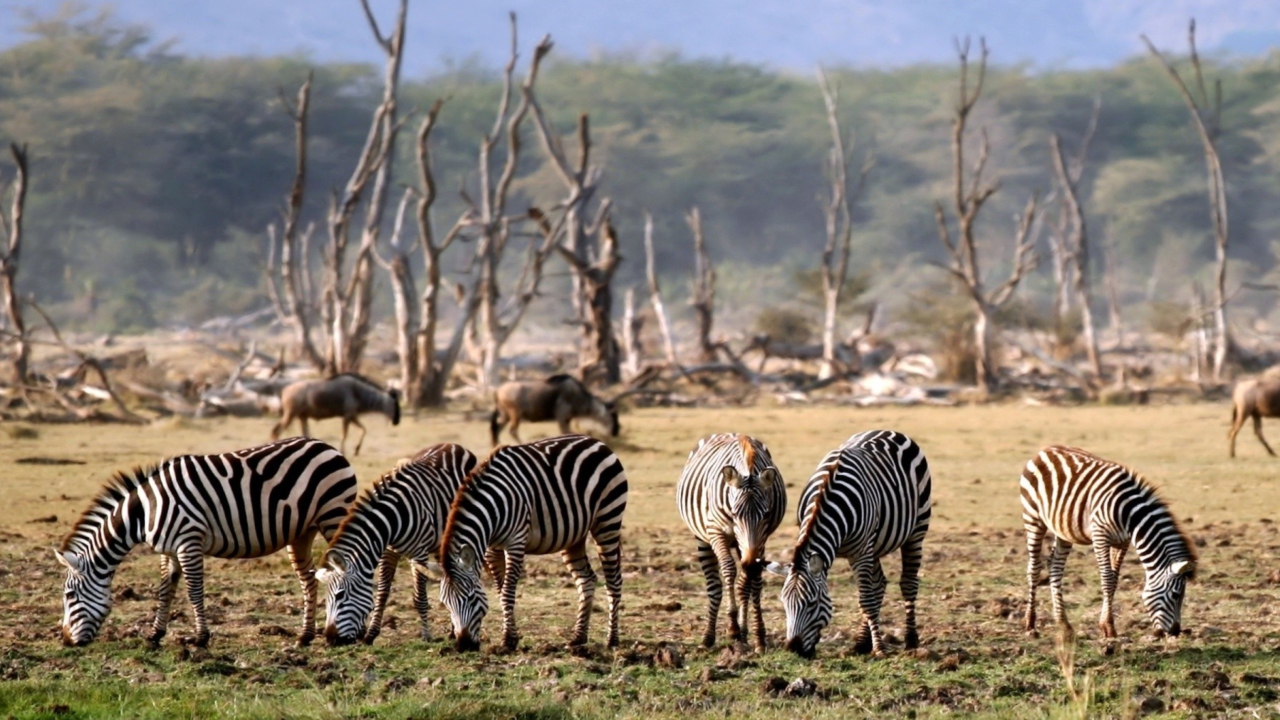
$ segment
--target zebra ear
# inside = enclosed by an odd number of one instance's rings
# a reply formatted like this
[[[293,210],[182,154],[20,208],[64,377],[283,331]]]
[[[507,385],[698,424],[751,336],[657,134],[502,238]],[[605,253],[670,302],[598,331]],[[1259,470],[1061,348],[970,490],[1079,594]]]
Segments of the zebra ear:
[[[735,489],[740,489],[742,480],[740,473],[731,465],[727,465],[722,468],[721,474],[723,482],[731,487]]]
[[[790,562],[785,564],[776,562],[769,562],[765,568],[769,573],[785,576],[790,570],[791,566]]]
[[[344,557],[337,553],[328,553],[325,564],[327,569],[331,572],[341,573],[346,571],[346,561]]]
[[[479,559],[474,549],[469,545],[462,545],[457,554],[458,563],[463,567],[468,568],[476,568],[479,563]]]
[[[320,567],[315,572],[315,577],[317,581],[327,585],[333,580],[336,573],[333,573],[328,567]]]
[[[780,479],[780,475],[778,471],[775,467],[768,467],[759,476],[759,480],[761,487],[767,489]]]
[[[69,570],[76,573],[83,572],[82,563],[79,557],[73,553],[68,551],[61,551],[55,548],[53,551],[58,562]]]
[[[823,559],[815,552],[809,554],[809,568],[812,573],[816,573],[820,575],[824,575],[828,569]]]
[[[1172,564],[1170,568],[1171,572],[1174,576],[1179,576],[1188,575],[1194,572],[1194,567],[1190,561],[1180,561]]]

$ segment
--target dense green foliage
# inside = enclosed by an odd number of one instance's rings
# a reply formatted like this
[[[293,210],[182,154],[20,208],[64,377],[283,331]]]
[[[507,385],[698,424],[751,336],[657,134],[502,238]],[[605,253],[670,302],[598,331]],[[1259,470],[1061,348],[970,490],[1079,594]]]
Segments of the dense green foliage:
[[[145,29],[119,26],[110,15],[69,10],[31,22],[29,41],[0,53],[0,138],[29,143],[33,160],[27,258],[20,282],[67,319],[119,331],[262,306],[261,273],[266,224],[276,218],[292,173],[292,127],[279,102],[315,69],[308,217],[320,220],[329,191],[345,182],[379,90],[377,69],[362,65],[313,65],[304,57],[207,59],[178,56],[149,41]],[[822,163],[828,140],[821,99],[814,80],[732,62],[609,58],[552,62],[539,85],[543,104],[566,133],[580,112],[590,112],[596,149],[624,242],[624,282],[641,277],[641,212],[655,212],[661,267],[683,274],[690,254],[682,212],[700,205],[713,256],[735,261],[735,267],[814,268],[824,239],[820,197],[825,187]],[[978,224],[995,273],[1028,192],[1050,190],[1049,132],[1062,133],[1069,153],[1080,139],[1096,94],[1102,98],[1102,116],[1082,183],[1094,241],[1115,243],[1129,304],[1179,296],[1213,256],[1202,159],[1186,110],[1166,77],[1148,58],[1104,70],[1031,73],[1021,68],[993,67],[974,125],[987,128],[993,145],[989,173],[1004,183]],[[857,211],[854,269],[900,282],[941,257],[931,207],[950,195],[949,119],[956,92],[954,66],[923,66],[890,71],[840,69],[832,74],[839,87],[846,128],[857,131],[856,164],[870,153],[876,165]],[[1280,227],[1274,177],[1280,163],[1280,53],[1263,59],[1208,67],[1225,85],[1224,153],[1229,191],[1235,280],[1258,277],[1274,264],[1269,240]],[[442,202],[438,222],[448,222],[462,207],[457,188],[474,184],[476,142],[491,124],[501,78],[491,70],[460,65],[428,78],[408,78],[401,89],[403,110],[425,109],[436,97],[449,97],[434,139]],[[530,131],[513,208],[557,202],[563,192]],[[396,173],[401,182],[413,182],[412,142],[399,143]],[[1044,269],[1028,286],[1042,294],[1050,282]]]

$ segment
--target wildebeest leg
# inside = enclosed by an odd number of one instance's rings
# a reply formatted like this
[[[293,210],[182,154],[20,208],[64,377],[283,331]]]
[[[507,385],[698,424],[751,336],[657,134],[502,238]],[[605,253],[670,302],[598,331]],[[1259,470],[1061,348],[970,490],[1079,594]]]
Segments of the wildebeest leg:
[[[1253,415],[1253,426],[1255,434],[1269,454],[1270,456],[1275,457],[1276,455],[1265,439],[1262,433],[1262,425],[1261,414],[1255,411]]]
[[[353,452],[353,456],[358,454],[362,446],[363,440],[365,439],[366,431],[365,427],[359,422],[358,417],[354,417],[344,423],[344,443],[345,445],[346,426],[346,422],[354,424],[360,429],[361,434],[359,439]]]
[[[309,429],[309,424],[308,419],[304,416],[299,416],[299,421],[301,426],[302,432],[302,437],[311,437]]]
[[[281,419],[273,426],[271,433],[271,440],[274,441],[279,439],[281,433],[290,426],[294,418],[291,409],[286,406],[282,411]],[[305,436],[305,419],[303,422]]]
[[[522,441],[519,436],[517,431],[519,426],[521,417],[519,412],[511,413],[510,420],[509,432],[512,438],[514,438],[517,443],[521,443]]]

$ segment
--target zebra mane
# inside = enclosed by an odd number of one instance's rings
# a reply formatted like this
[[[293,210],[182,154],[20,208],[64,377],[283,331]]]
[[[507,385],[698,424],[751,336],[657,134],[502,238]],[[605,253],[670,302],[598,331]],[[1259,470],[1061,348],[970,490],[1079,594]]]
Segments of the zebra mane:
[[[71,530],[64,538],[59,547],[59,552],[66,552],[72,549],[73,541],[82,535],[81,531],[88,525],[100,525],[105,517],[128,498],[141,486],[150,480],[160,467],[159,463],[142,466],[135,466],[131,471],[117,471],[101,488],[90,504],[73,525]]]
[[[458,488],[451,503],[444,529],[440,536],[439,553],[441,564],[447,568],[447,564],[444,561],[444,553],[449,546],[455,529],[457,512],[467,491],[485,471],[498,453],[508,447],[504,445],[500,445],[492,450],[487,458],[479,462],[473,470],[467,474]],[[483,555],[483,548],[476,548],[477,555]]]
[[[403,458],[397,462],[394,469],[384,474],[361,493],[353,503],[329,542],[329,549],[335,548],[348,526],[362,509],[381,498],[404,466],[413,461],[413,458]]]
[[[1195,568],[1198,564],[1198,555],[1195,544],[1185,531],[1175,514],[1171,511],[1159,488],[1153,484],[1142,475],[1125,466],[1121,465],[1134,480],[1140,492],[1151,499],[1167,516],[1190,558],[1192,569],[1186,579],[1193,580],[1195,576]]]
[[[815,494],[808,514],[801,524],[801,530],[793,554],[793,564],[801,558],[807,550],[831,485],[838,463],[834,463],[820,482],[820,486]]]
[[[740,448],[743,452],[746,470],[749,475],[753,473],[755,465],[756,454],[756,450],[750,438],[744,434],[739,434],[737,438]]]

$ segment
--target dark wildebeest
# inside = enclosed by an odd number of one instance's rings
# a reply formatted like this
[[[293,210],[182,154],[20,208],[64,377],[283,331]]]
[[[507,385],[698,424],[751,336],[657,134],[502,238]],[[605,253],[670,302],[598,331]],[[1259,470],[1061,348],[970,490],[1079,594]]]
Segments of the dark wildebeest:
[[[325,380],[304,380],[289,385],[281,393],[281,419],[272,430],[271,436],[273,440],[297,418],[300,422],[303,436],[309,436],[308,419],[343,418],[343,435],[341,448],[344,453],[349,426],[354,423],[362,432],[352,455],[358,454],[367,430],[358,420],[358,415],[367,412],[380,412],[386,415],[394,425],[398,425],[400,418],[399,394],[396,389],[384,390],[367,378],[349,372]]]
[[[582,382],[569,375],[558,374],[541,381],[504,383],[494,392],[495,408],[490,419],[491,438],[494,446],[498,444],[499,433],[506,423],[510,423],[510,434],[517,442],[521,442],[517,432],[520,421],[538,422],[556,420],[562,434],[571,432],[569,422],[574,418],[583,417],[592,419],[607,428],[611,438],[618,435],[620,427],[615,404],[593,396]]]
[[[1271,457],[1276,455],[1263,436],[1261,426],[1262,417],[1280,417],[1280,379],[1269,377],[1258,379],[1241,380],[1234,388],[1233,399],[1232,427],[1229,433],[1229,455],[1234,459],[1236,437],[1246,420],[1252,417],[1254,432]]]

